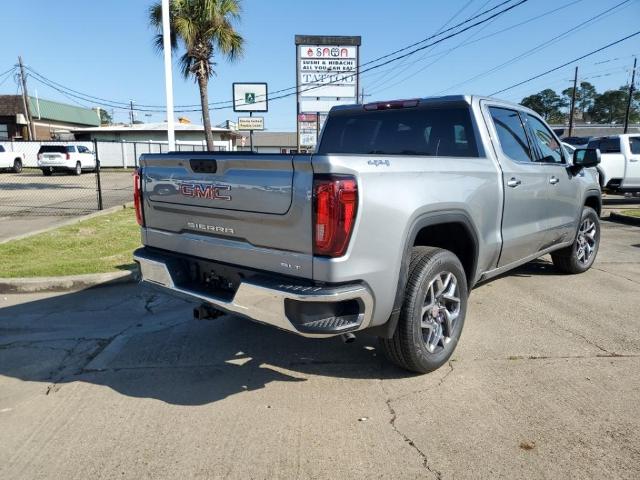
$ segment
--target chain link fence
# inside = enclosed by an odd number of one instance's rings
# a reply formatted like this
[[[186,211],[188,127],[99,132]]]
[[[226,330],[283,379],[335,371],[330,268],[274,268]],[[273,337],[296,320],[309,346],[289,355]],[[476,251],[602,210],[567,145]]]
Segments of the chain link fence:
[[[50,141],[18,142],[6,141],[0,143],[4,147],[5,153],[11,152],[22,161],[22,172],[16,173],[9,170],[0,171],[0,216],[61,215],[79,215],[120,205],[133,201],[132,172],[138,164],[139,156],[145,153],[167,153],[167,144],[151,142],[61,141]],[[82,175],[76,175],[75,171],[43,172],[38,165],[38,153],[42,145],[77,146],[85,147],[95,155],[95,161],[83,165]],[[190,144],[178,144],[175,148],[179,151],[204,151],[207,147]]]

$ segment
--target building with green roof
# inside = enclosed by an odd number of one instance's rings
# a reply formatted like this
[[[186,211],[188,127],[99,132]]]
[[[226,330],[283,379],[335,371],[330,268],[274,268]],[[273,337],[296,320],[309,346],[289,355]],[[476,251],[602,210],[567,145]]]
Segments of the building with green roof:
[[[71,130],[81,127],[94,127],[100,125],[99,111],[69,104],[33,97],[29,97],[29,104],[35,131],[35,140],[44,140],[72,138]],[[27,118],[21,95],[0,95],[0,140],[17,140],[28,139]]]

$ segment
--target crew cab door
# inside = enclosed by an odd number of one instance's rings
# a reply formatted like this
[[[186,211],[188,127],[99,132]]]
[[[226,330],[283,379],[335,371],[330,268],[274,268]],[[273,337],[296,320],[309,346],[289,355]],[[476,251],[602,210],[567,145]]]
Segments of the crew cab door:
[[[623,188],[633,188],[640,189],[640,136],[629,136],[624,147],[626,152],[625,157],[627,158],[626,167],[626,173],[622,185]]]
[[[545,211],[547,232],[540,249],[571,240],[576,233],[577,225],[582,208],[580,194],[580,175],[584,175],[583,171],[574,174],[568,169],[569,163],[559,140],[552,131],[538,118],[528,113],[523,115],[525,117],[533,153],[538,167],[546,176],[548,194]]]
[[[546,208],[548,195],[549,175],[541,165],[534,162],[535,156],[530,144],[521,115],[517,110],[505,106],[484,104],[483,109],[487,121],[497,157],[501,167],[503,180],[504,198],[502,228],[502,249],[498,263],[499,267],[513,263],[539,251],[545,238],[548,225]]]

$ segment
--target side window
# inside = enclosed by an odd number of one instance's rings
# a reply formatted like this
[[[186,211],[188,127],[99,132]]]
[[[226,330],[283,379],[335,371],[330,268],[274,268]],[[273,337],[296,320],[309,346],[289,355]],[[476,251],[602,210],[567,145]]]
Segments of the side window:
[[[76,148],[73,146],[67,146],[66,149],[68,153],[76,153]]]
[[[640,137],[629,137],[629,141],[631,153],[634,154],[640,154]]]
[[[0,146],[0,152],[5,152],[5,150],[3,146],[1,144]]]
[[[600,147],[601,153],[621,153],[620,142],[620,137],[609,137],[607,138],[603,138],[600,143]]]
[[[532,135],[532,140],[537,146],[540,154],[538,161],[546,163],[563,163],[564,161],[562,153],[562,148],[550,130],[539,120],[531,115],[527,115],[529,125]]]
[[[89,151],[87,147],[83,146],[78,146],[78,152],[81,153],[89,153]]]
[[[524,127],[517,111],[503,108],[491,107],[489,109],[497,132],[501,148],[504,154],[516,161],[524,162],[528,162],[532,161],[529,143],[526,136]]]

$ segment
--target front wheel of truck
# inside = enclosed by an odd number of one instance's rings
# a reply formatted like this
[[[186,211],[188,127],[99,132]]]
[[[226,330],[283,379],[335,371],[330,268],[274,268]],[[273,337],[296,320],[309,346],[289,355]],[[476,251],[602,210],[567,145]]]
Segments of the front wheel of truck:
[[[562,272],[572,274],[582,273],[589,269],[594,262],[599,249],[600,239],[600,225],[598,215],[594,209],[584,206],[580,222],[574,243],[572,246],[556,251],[551,254],[552,260],[555,267]]]
[[[435,370],[447,362],[452,354],[459,340],[465,320],[468,292],[465,272],[458,258],[450,251],[434,247],[414,247],[410,263],[403,303],[397,328],[391,339],[381,338],[380,343],[385,355],[394,363],[400,367],[414,372],[425,373]]]

